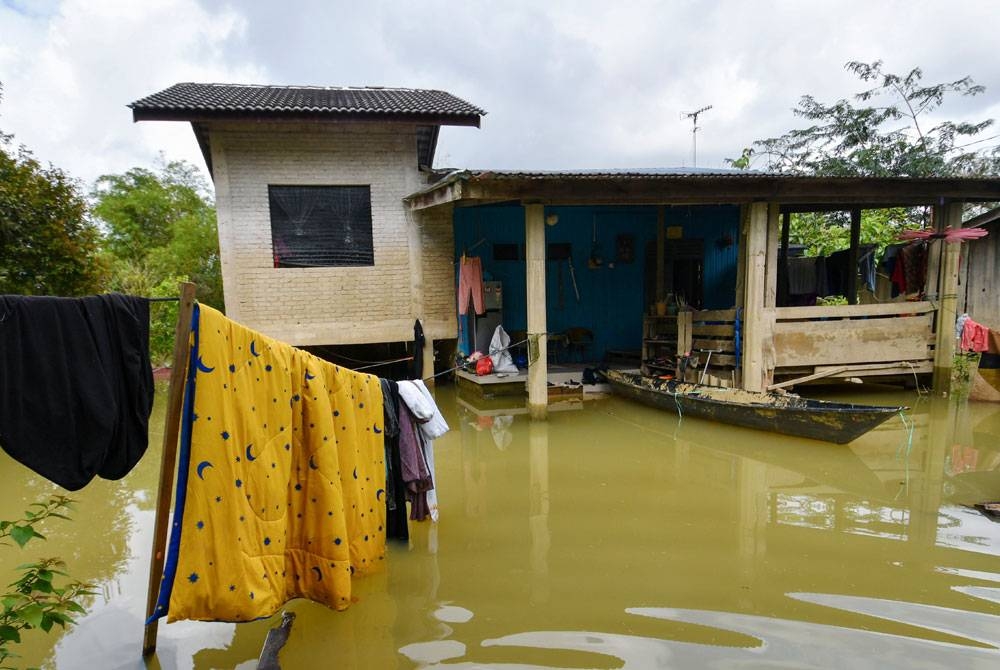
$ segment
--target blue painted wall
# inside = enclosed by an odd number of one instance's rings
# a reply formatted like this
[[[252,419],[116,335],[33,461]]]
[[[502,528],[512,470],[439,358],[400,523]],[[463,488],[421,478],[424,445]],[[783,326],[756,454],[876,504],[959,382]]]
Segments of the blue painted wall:
[[[546,215],[555,214],[559,222],[546,228],[546,244],[570,243],[572,251],[572,264],[581,298],[577,301],[567,261],[547,261],[547,322],[550,333],[579,325],[595,332],[595,343],[588,357],[598,360],[607,349],[640,349],[642,333],[642,318],[654,296],[644,296],[644,275],[647,244],[656,242],[656,207],[546,207]],[[503,282],[504,302],[504,328],[509,331],[526,329],[526,284],[524,259],[524,210],[520,205],[459,208],[454,211],[456,261],[464,251],[482,258],[485,278]],[[708,309],[731,307],[735,301],[739,208],[730,206],[667,207],[666,226],[682,226],[684,238],[704,238],[704,269],[703,306]],[[516,261],[493,261],[493,244],[517,244],[520,253]],[[618,235],[633,236],[632,261],[626,263],[615,259]],[[592,254],[601,258],[600,268],[587,267]],[[727,238],[733,242],[727,246],[721,241]]]

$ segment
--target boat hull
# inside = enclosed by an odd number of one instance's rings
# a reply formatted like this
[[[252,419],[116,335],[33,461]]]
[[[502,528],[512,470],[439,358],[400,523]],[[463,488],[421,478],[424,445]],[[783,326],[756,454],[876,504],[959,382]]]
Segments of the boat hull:
[[[666,382],[634,374],[610,370],[603,373],[615,394],[655,407],[679,412],[682,416],[689,416],[743,427],[840,444],[851,442],[901,411],[905,407],[891,406],[873,406],[812,400],[769,393],[757,393],[718,387],[706,387],[695,384]]]

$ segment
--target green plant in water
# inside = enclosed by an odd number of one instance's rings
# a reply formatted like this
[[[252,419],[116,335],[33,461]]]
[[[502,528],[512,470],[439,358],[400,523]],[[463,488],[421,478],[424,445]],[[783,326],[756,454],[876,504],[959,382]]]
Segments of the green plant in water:
[[[966,398],[970,393],[972,384],[973,376],[978,367],[981,356],[981,353],[967,352],[956,352],[953,357],[953,362],[951,378],[951,393],[953,398],[960,399]]]
[[[20,643],[22,630],[39,629],[48,633],[56,623],[62,627],[74,622],[74,616],[86,613],[79,600],[93,593],[89,584],[73,581],[59,585],[56,578],[68,578],[62,561],[56,558],[48,558],[18,566],[19,577],[0,594],[0,670],[14,668],[8,663],[18,655],[11,650],[12,645]],[[52,517],[69,520],[64,512],[72,509],[73,500],[65,496],[52,496],[45,502],[35,503],[17,520],[0,520],[0,545],[9,546],[8,538],[22,548],[34,538],[45,539],[36,526],[45,519]]]

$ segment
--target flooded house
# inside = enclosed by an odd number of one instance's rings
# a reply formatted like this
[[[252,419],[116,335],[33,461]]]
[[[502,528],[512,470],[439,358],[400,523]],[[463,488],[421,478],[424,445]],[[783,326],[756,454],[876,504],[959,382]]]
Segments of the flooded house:
[[[1000,200],[1000,179],[807,177],[730,170],[678,169],[553,171],[441,170],[432,166],[441,126],[478,126],[485,111],[446,92],[416,89],[249,86],[181,83],[131,104],[135,121],[190,121],[215,184],[227,315],[251,327],[297,346],[336,346],[410,342],[417,319],[423,324],[423,369],[452,367],[449,353],[434,361],[434,351],[471,353],[486,346],[497,324],[525,346],[527,406],[536,418],[547,415],[549,366],[570,360],[587,364],[623,360],[653,374],[676,373],[678,356],[692,361],[694,379],[755,390],[836,378],[933,379],[937,389],[947,388],[954,348],[953,327],[958,300],[959,248],[939,240],[923,241],[908,289],[880,297],[872,253],[860,244],[861,210],[903,206],[931,207],[936,230],[961,227],[964,204]],[[825,261],[823,286],[816,285],[817,265],[792,259],[788,242],[789,218],[797,212],[848,212],[851,222],[851,246]],[[464,273],[484,286],[483,304],[469,305]],[[845,295],[847,305],[815,306],[815,296]]]

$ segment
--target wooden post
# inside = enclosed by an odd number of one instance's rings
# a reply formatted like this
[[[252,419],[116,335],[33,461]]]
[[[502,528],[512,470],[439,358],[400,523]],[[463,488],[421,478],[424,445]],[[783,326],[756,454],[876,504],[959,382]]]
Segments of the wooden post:
[[[857,291],[858,266],[861,223],[861,208],[851,208],[851,225],[847,280],[847,302],[851,305],[858,304]]]
[[[780,206],[776,203],[770,203],[768,207],[768,213],[766,247],[766,259],[765,264],[766,280],[764,302],[765,308],[772,308],[776,306],[777,302],[778,272],[778,257],[780,226]]]
[[[180,295],[167,404],[163,434],[161,465],[156,508],[147,600],[146,618],[151,617],[155,610],[164,565],[180,425],[180,421],[190,350],[191,322],[195,298],[195,284],[183,282],[180,286]],[[158,619],[145,625],[142,656],[149,656],[155,651],[158,627]]]
[[[790,224],[791,212],[785,212],[782,217],[781,238],[781,250],[779,256],[778,295],[778,299],[777,304],[782,306],[787,304],[790,286],[789,273],[789,254]]]
[[[525,209],[526,270],[527,300],[527,328],[529,340],[528,395],[528,409],[532,419],[545,419],[547,415],[548,394],[547,383],[546,261],[544,206],[540,204],[527,204]]]
[[[941,240],[937,240],[941,254],[938,307],[935,320],[936,341],[933,380],[934,392],[949,393],[955,348],[955,331],[958,285],[958,262],[960,250],[960,244],[948,244]],[[958,230],[962,225],[962,203],[951,203],[935,207],[935,220],[940,231],[949,226]],[[936,278],[928,277],[928,282]],[[937,251],[932,246],[931,251]]]
[[[737,258],[737,266],[735,300],[735,307],[738,314],[743,310],[742,317],[745,321],[746,287],[747,244],[748,236],[750,205],[740,205]],[[744,362],[746,358],[745,335],[745,328],[741,328],[741,339],[740,348],[741,354],[737,363],[736,373],[734,377],[734,385],[741,388],[744,375]]]
[[[656,281],[655,294],[657,302],[665,300],[665,206],[660,205],[657,209],[656,265]]]
[[[766,319],[771,310],[765,311],[765,295],[768,218],[768,203],[752,203],[749,208],[749,222],[746,240],[745,292],[743,366],[743,389],[751,391],[762,391],[765,385],[764,350],[767,326]]]

